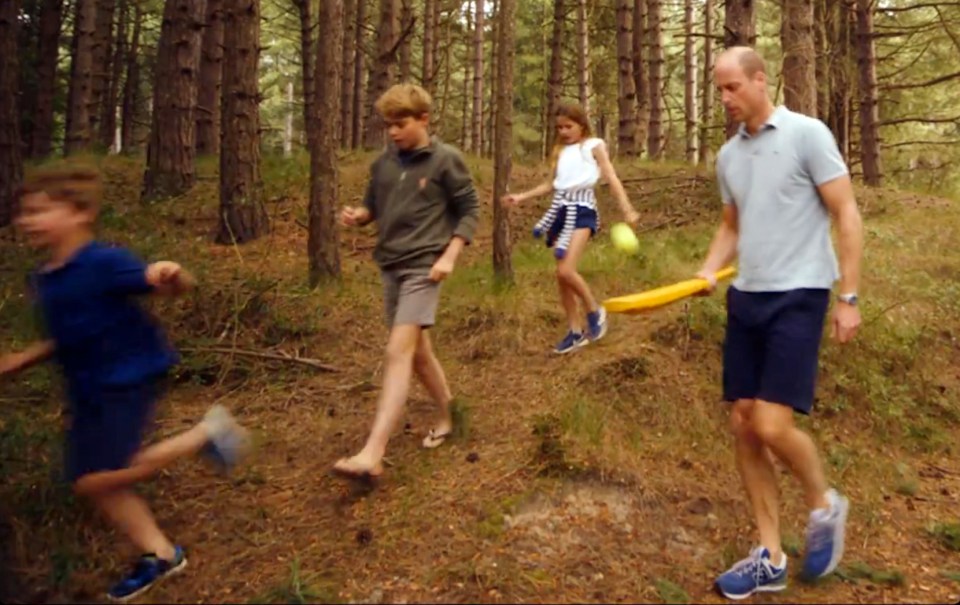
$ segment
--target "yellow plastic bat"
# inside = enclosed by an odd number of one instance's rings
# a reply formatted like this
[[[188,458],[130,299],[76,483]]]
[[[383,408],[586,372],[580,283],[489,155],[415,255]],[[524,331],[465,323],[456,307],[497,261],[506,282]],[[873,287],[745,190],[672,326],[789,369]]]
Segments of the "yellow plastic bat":
[[[709,287],[709,283],[706,279],[696,278],[679,282],[675,284],[661,287],[630,295],[607,299],[602,304],[609,313],[636,314],[663,306],[697,293]],[[716,277],[717,281],[732,277],[736,272],[735,267],[728,267],[717,272]]]

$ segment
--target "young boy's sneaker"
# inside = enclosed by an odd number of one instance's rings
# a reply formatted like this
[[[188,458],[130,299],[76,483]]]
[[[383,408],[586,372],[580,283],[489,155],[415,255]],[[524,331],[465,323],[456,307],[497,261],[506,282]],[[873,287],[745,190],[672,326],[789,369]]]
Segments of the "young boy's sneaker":
[[[843,555],[844,545],[845,524],[849,507],[849,501],[831,488],[826,495],[829,505],[828,509],[818,509],[811,512],[807,528],[805,556],[801,577],[808,582],[829,574],[834,571]]]
[[[585,336],[581,333],[570,331],[559,344],[555,347],[554,352],[557,354],[563,354],[568,353],[582,346],[586,345],[588,341]]]
[[[250,443],[249,432],[238,424],[226,408],[220,405],[214,405],[207,413],[203,421],[207,429],[210,439],[202,451],[224,472],[230,471],[250,450]]]
[[[587,314],[587,322],[588,326],[587,333],[588,338],[592,341],[598,340],[606,334],[607,328],[607,314],[605,308],[601,307],[596,311]]]
[[[176,545],[174,559],[171,561],[163,560],[152,554],[142,556],[131,573],[111,588],[107,595],[109,600],[115,602],[126,602],[140,595],[156,584],[159,580],[182,571],[186,567],[187,561],[183,549]]]
[[[786,588],[787,576],[787,556],[782,554],[781,566],[775,566],[771,560],[769,551],[764,547],[760,546],[753,549],[749,557],[740,561],[717,579],[716,586],[722,595],[728,598],[737,600],[746,598],[757,592],[773,592],[780,591]]]

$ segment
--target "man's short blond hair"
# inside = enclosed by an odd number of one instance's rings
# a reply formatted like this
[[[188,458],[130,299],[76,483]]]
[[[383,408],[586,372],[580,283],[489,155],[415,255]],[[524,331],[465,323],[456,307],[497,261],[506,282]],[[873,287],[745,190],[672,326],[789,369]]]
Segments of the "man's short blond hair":
[[[64,162],[39,168],[28,173],[17,192],[18,199],[26,195],[44,193],[53,201],[69,203],[79,210],[95,212],[99,210],[102,194],[102,178],[98,169],[88,166]]]
[[[432,99],[429,93],[420,86],[412,84],[396,84],[386,91],[375,103],[376,110],[384,119],[395,120],[410,117],[418,118],[430,113],[432,106]]]

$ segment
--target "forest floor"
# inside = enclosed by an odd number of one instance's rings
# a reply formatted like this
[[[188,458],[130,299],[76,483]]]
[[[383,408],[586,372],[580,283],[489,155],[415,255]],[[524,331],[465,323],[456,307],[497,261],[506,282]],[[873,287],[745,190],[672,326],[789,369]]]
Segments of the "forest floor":
[[[201,278],[199,290],[180,301],[150,303],[185,356],[160,413],[157,434],[170,434],[192,424],[216,401],[227,405],[256,433],[257,455],[233,476],[223,479],[205,465],[183,462],[142,488],[169,534],[189,552],[188,572],[154,588],[140,602],[721,602],[711,588],[716,575],[748,552],[756,535],[737,475],[719,387],[724,297],[689,300],[644,316],[612,316],[608,337],[567,357],[549,353],[564,331],[548,250],[528,235],[545,202],[512,213],[516,286],[505,289],[492,279],[490,242],[492,173],[489,163],[470,159],[484,203],[480,234],[445,287],[433,341],[459,400],[460,435],[437,450],[424,451],[419,444],[432,422],[432,406],[419,384],[412,392],[406,419],[389,446],[387,474],[374,491],[358,491],[327,474],[332,462],[360,447],[372,419],[382,368],[381,286],[371,254],[373,229],[343,234],[343,283],[312,291],[306,286],[306,161],[268,159],[264,170],[273,229],[267,237],[239,248],[212,244],[217,212],[215,163],[203,163],[197,189],[182,198],[143,208],[136,202],[142,168],[138,159],[108,158],[102,162],[109,183],[101,228],[105,239],[129,245],[146,258],[179,260]],[[812,586],[797,578],[806,518],[797,484],[784,471],[782,521],[793,577],[787,592],[756,597],[755,602],[944,603],[960,599],[960,345],[960,203],[890,190],[858,190],[867,236],[862,292],[864,325],[856,342],[843,347],[825,339],[815,415],[801,421],[819,443],[830,480],[852,499],[845,558],[836,574]],[[97,602],[135,554],[60,482],[61,389],[54,368],[45,366],[0,385],[0,602]],[[678,165],[620,165],[632,201],[643,214],[642,251],[634,258],[618,254],[603,230],[586,254],[582,270],[601,299],[687,278],[698,268],[720,212],[713,178]],[[24,292],[24,274],[36,259],[7,231],[0,242],[0,332],[3,350],[24,345],[33,335],[33,316]],[[344,158],[343,202],[359,200],[370,155]],[[336,367],[334,373],[293,362],[211,352],[211,347],[311,357]],[[512,191],[531,185],[542,175],[536,168],[516,166]],[[605,227],[620,219],[605,189],[600,201]]]

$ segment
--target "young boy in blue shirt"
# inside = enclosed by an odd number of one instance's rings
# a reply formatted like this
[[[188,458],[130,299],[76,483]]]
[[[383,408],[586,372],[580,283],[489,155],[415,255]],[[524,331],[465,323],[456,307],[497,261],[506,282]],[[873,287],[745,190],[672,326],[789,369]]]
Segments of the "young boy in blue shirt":
[[[135,302],[134,296],[150,294],[177,296],[194,286],[194,278],[176,262],[163,261],[146,265],[125,249],[107,246],[94,240],[94,226],[99,206],[101,185],[98,172],[85,168],[63,167],[40,170],[21,186],[16,224],[31,245],[46,252],[47,260],[32,277],[33,289],[50,339],[33,345],[22,352],[0,356],[0,376],[12,374],[53,356],[62,368],[69,400],[71,421],[66,437],[66,474],[78,495],[87,499],[143,553],[133,572],[108,591],[108,599],[123,602],[137,596],[164,577],[183,570],[187,562],[182,548],[171,543],[159,528],[146,502],[132,488],[180,458],[204,451],[225,469],[232,467],[248,448],[248,435],[222,406],[211,407],[203,420],[185,432],[143,449],[141,443],[152,419],[164,376],[179,359],[161,330]]]

